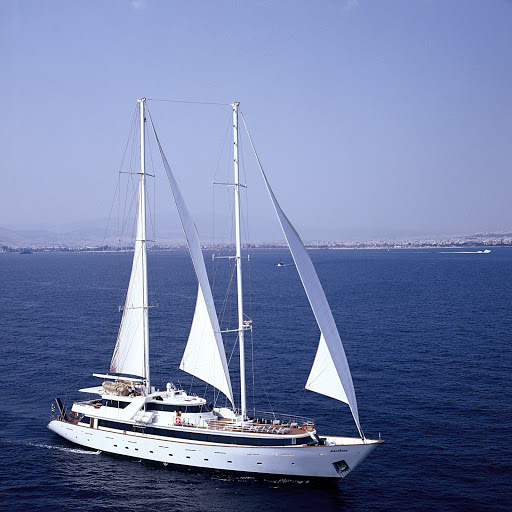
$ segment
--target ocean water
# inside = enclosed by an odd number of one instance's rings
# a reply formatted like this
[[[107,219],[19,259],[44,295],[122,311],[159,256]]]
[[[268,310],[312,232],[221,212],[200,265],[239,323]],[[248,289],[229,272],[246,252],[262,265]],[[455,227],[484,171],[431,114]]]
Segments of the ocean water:
[[[357,511],[510,511],[512,500],[512,381],[512,249],[496,248],[489,254],[458,254],[436,250],[315,251],[311,253],[341,334],[352,371],[362,426],[368,438],[381,435],[385,442],[345,479],[332,485],[267,480],[182,470],[82,449],[66,442],[46,429],[54,396],[60,396],[68,405],[82,396],[76,390],[97,383],[91,373],[107,371],[114,345],[130,256],[125,254],[36,253],[32,255],[0,255],[0,365],[0,388],[4,392],[0,408],[0,507],[7,511],[79,510],[110,511],[282,511],[286,510]],[[284,251],[252,251],[246,288],[252,294],[246,311],[253,321],[253,339],[248,338],[248,360],[254,352],[254,363],[248,363],[249,401],[257,408],[312,416],[320,433],[357,435],[347,406],[303,390],[316,349],[319,335],[291,260]],[[152,382],[161,386],[170,380],[202,394],[205,386],[177,370],[194,307],[196,288],[187,252],[153,253],[151,281],[158,284],[151,299],[159,306],[152,309],[151,340]],[[229,260],[215,260],[215,297],[234,297],[221,284],[230,274]],[[232,354],[233,340],[225,340],[236,389],[237,358]],[[235,321],[218,301],[225,324]],[[287,266],[276,267],[281,257]]]

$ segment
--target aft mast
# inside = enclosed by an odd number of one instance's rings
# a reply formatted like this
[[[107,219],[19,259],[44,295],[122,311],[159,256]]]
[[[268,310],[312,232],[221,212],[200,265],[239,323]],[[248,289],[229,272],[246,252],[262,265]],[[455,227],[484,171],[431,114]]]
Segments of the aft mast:
[[[243,302],[242,279],[241,250],[240,206],[240,192],[239,171],[238,134],[238,116],[239,102],[232,103],[233,111],[234,154],[234,168],[235,220],[236,265],[237,273],[238,320],[239,354],[240,352],[240,372],[241,394],[240,404],[242,421],[246,420],[246,400],[245,377],[245,362],[244,339],[244,321]]]

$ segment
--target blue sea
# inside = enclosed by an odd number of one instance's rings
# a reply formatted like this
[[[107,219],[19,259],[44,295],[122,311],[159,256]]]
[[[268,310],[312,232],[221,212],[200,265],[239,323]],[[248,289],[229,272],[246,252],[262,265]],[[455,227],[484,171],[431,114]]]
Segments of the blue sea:
[[[107,371],[113,351],[130,263],[130,254],[46,253],[0,255],[0,387],[3,393],[0,409],[0,509],[8,511],[216,511],[509,511],[512,506],[512,249],[496,248],[489,254],[467,254],[438,250],[318,250],[310,252],[334,314],[351,367],[362,427],[367,437],[386,440],[363,463],[338,484],[322,485],[309,482],[275,481],[175,469],[142,461],[90,451],[68,443],[46,429],[54,397],[59,396],[68,405],[84,396],[76,390],[99,383],[92,373]],[[245,265],[251,276],[244,284],[248,298],[247,313],[254,323],[247,349],[248,371],[248,397],[251,407],[313,417],[320,433],[358,435],[346,405],[303,390],[320,336],[290,257],[282,250],[254,250]],[[196,288],[192,269],[186,251],[151,253],[153,291],[150,334],[153,385],[162,386],[170,380],[200,394],[212,392],[177,369],[185,345],[195,302]],[[214,291],[224,324],[235,321],[221,305],[234,297],[221,283],[231,274],[230,260],[215,261]],[[237,359],[233,340],[225,339],[236,388]],[[287,266],[275,266],[281,258]]]

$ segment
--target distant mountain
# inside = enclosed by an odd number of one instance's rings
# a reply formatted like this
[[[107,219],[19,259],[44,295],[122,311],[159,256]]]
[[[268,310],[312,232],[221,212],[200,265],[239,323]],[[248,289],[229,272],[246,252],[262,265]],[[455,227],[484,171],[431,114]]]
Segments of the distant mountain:
[[[11,230],[0,226],[0,245],[15,246],[19,246],[23,245],[24,241],[23,235],[16,231]]]

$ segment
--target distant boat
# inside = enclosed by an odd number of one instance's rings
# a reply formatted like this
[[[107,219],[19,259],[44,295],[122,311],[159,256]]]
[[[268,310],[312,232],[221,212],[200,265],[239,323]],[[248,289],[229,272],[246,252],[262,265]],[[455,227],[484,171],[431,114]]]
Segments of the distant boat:
[[[282,262],[282,258],[277,265],[279,267],[284,267],[285,265],[283,261]]]
[[[71,442],[105,452],[179,466],[275,477],[342,479],[383,441],[366,439],[360,426],[355,393],[347,360],[333,316],[311,260],[300,238],[281,208],[260,165],[260,169],[319,328],[319,344],[305,388],[348,404],[360,437],[318,434],[313,418],[253,412],[250,416],[246,404],[244,334],[252,329],[252,319],[248,319],[243,310],[241,241],[240,236],[240,186],[238,159],[238,125],[239,103],[232,104],[234,135],[234,198],[237,298],[237,328],[221,332],[197,230],[163,152],[143,98],[139,102],[140,148],[140,170],[138,174],[138,200],[134,258],[120,327],[109,371],[95,374],[103,383],[80,391],[98,396],[94,399],[74,402],[69,415],[60,399],[56,399],[60,415],[49,422],[48,428]],[[146,118],[150,121],[169,181],[198,281],[197,303],[180,369],[206,382],[225,395],[227,406],[217,406],[170,383],[158,390],[150,383],[147,259],[145,141]],[[236,407],[222,336],[223,332],[236,332],[240,358],[240,402]],[[338,413],[333,407],[330,415],[335,425]],[[286,354],[286,340],[283,340],[284,350],[283,359]]]
[[[24,249],[19,253],[24,255],[27,254],[33,254],[32,250],[28,249]]]
[[[441,251],[441,253],[446,254],[487,254],[491,253],[491,250],[489,249],[484,249],[486,250],[468,251]]]

